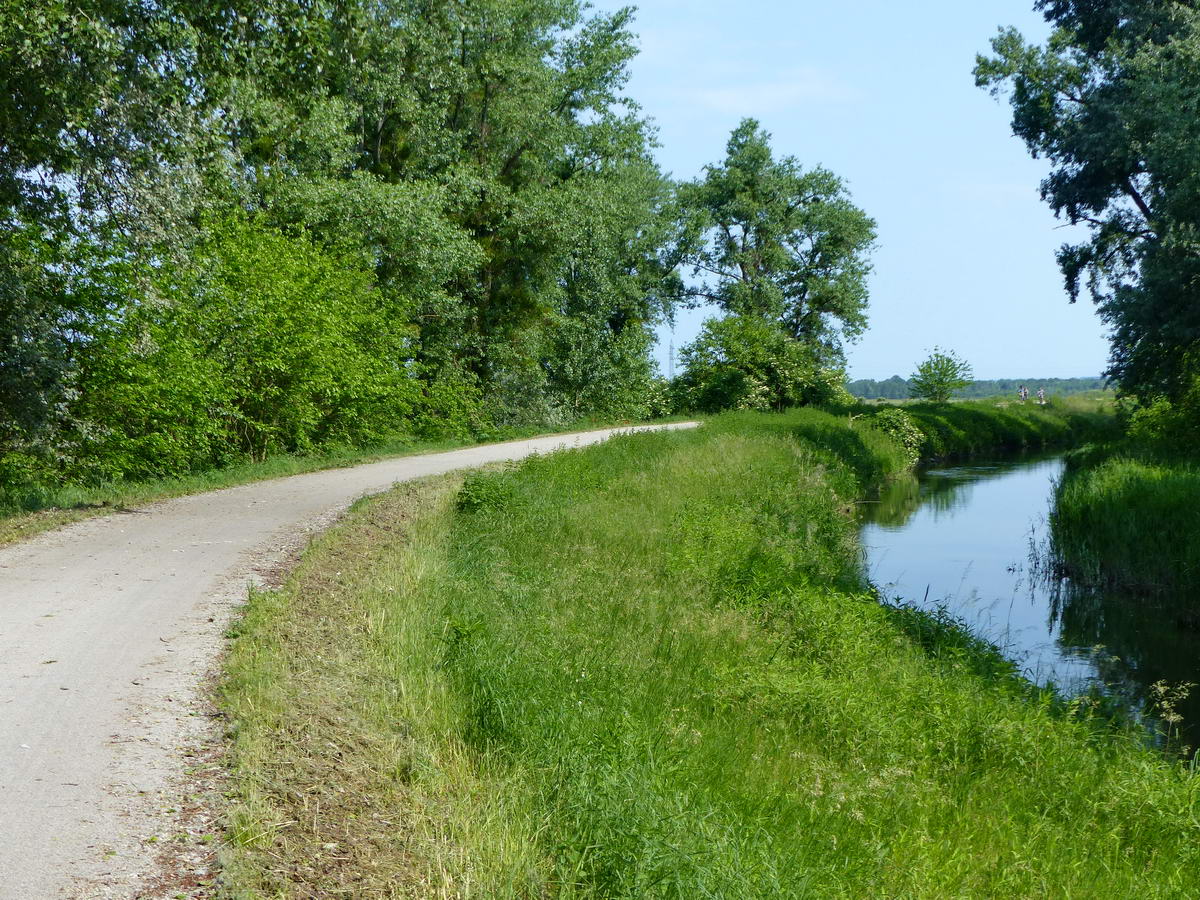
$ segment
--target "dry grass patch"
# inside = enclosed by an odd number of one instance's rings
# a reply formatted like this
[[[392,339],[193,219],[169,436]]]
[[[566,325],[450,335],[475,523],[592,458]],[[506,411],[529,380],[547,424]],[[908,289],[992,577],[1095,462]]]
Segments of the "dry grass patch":
[[[451,476],[403,485],[390,494],[361,503],[346,524],[318,540],[281,591],[255,593],[236,635],[222,693],[225,707],[236,724],[231,757],[236,797],[230,817],[232,839],[224,855],[226,894],[239,897],[407,897],[460,896],[471,879],[468,855],[459,842],[470,833],[469,821],[455,812],[472,796],[490,793],[479,784],[471,762],[455,743],[446,718],[454,713],[430,657],[440,653],[440,635],[428,608],[406,604],[405,586],[425,576],[437,560],[460,477]]]

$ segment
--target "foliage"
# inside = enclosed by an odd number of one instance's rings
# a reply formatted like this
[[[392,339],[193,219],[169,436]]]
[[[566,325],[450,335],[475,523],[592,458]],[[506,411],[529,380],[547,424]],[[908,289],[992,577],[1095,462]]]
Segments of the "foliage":
[[[321,444],[373,442],[398,430],[459,438],[514,427],[556,427],[591,417],[643,417],[662,397],[648,356],[654,327],[683,292],[677,269],[679,216],[673,188],[650,159],[651,131],[623,90],[634,41],[629,10],[594,15],[576,0],[291,4],[265,0],[146,4],[109,0],[66,5],[40,1],[0,15],[0,132],[7,135],[0,161],[0,456],[13,453],[12,472],[94,480],[174,474],[274,452],[306,452]],[[248,210],[255,233],[234,234],[226,224]]]
[[[910,388],[907,380],[896,374],[888,379],[881,381],[870,379],[859,379],[847,382],[847,390],[854,397],[866,400],[876,399],[905,400],[910,398]]]
[[[39,234],[35,227],[24,225],[12,227],[0,241],[0,455],[23,448],[38,452],[38,445],[66,419],[66,405],[73,392],[69,324],[79,312],[69,300],[69,280],[58,245]]]
[[[943,351],[935,347],[929,357],[918,364],[916,371],[908,378],[912,397],[942,403],[947,402],[955,392],[969,385],[972,379],[972,371],[970,365],[960,358],[952,351]]]
[[[0,15],[0,134],[5,135],[0,161],[0,221],[9,221],[10,216],[41,218],[63,224],[73,192],[86,207],[107,206],[116,201],[115,184],[154,164],[153,147],[171,157],[169,143],[175,109],[201,99],[190,91],[180,66],[191,44],[191,30],[173,2],[158,4],[136,3],[125,0],[84,0],[67,4],[56,0],[1,0]]]
[[[805,408],[782,415],[730,414],[688,434],[631,436],[600,447],[535,459],[497,476],[508,498],[502,508],[456,511],[454,482],[411,485],[361,506],[344,529],[323,539],[283,591],[254,595],[232,650],[222,703],[234,723],[233,836],[224,853],[231,890],[252,894],[398,893],[522,897],[564,893],[574,897],[1101,896],[1172,897],[1196,894],[1200,857],[1194,837],[1195,776],[1126,735],[1022,681],[988,648],[945,621],[879,605],[865,586],[849,506],[861,495],[879,434],[844,417]],[[813,443],[805,434],[838,435],[840,443]]]
[[[1200,435],[1200,373],[1191,376],[1191,382],[1172,400],[1160,397],[1148,402],[1139,403],[1128,398],[1124,399],[1123,410],[1127,415],[1125,442],[1126,450],[1150,458],[1172,460],[1189,460],[1194,458]]]
[[[753,119],[746,119],[733,131],[727,146],[727,157],[721,165],[705,167],[705,179],[683,186],[683,200],[694,218],[687,261],[702,280],[699,296],[738,316],[759,316],[778,323],[790,337],[802,343],[827,367],[841,361],[841,338],[856,339],[866,326],[868,255],[875,241],[875,223],[852,203],[842,180],[821,167],[806,172],[794,157],[774,158],[768,136]]]
[[[1090,229],[1090,240],[1061,249],[1059,259],[1073,300],[1085,283],[1113,334],[1110,371],[1125,391],[1145,400],[1177,397],[1189,387],[1200,319],[1196,293],[1200,272],[1197,236],[1200,229],[1200,184],[1195,177],[1195,161],[1200,155],[1200,137],[1191,125],[1200,113],[1200,11],[1195,4],[1156,0],[1042,0],[1038,4],[1055,30],[1045,47],[1030,45],[1013,29],[1003,30],[993,42],[993,57],[979,59],[975,74],[979,85],[1010,92],[1014,130],[1035,156],[1048,158],[1054,170],[1042,185],[1042,194],[1058,215]]]
[[[503,511],[510,505],[515,496],[510,479],[505,478],[502,472],[477,471],[470,473],[465,477],[457,495],[456,506],[458,510],[467,512],[486,511]]]
[[[841,340],[864,327],[866,256],[875,229],[833,174],[772,157],[765,134],[748,122],[735,134],[727,161],[682,191],[653,162],[654,130],[625,89],[635,48],[631,9],[597,12],[580,0],[356,0],[298,5],[280,0],[93,0],[76,4],[0,2],[0,370],[0,467],[46,499],[45,485],[181,475],[276,453],[317,453],[333,446],[374,444],[400,434],[461,439],[597,419],[633,419],[668,411],[672,401],[649,356],[655,329],[688,295],[680,265],[714,249],[720,228],[734,228],[765,255],[745,295],[780,300],[752,311],[798,347],[762,332],[769,349],[743,359],[743,382],[703,402],[763,407],[843,398],[836,368]],[[703,258],[725,267],[748,264],[747,247]],[[740,310],[745,290],[724,278],[719,289]]]
[[[678,289],[673,262],[663,256],[671,227],[670,188],[649,159],[649,129],[623,92],[627,63],[634,53],[629,10],[587,16],[577,0],[479,0],[425,4],[355,1],[327,10],[318,6],[277,15],[272,3],[241,3],[253,37],[246,43],[242,23],[219,27],[209,65],[230,80],[229,118],[256,176],[247,188],[281,223],[322,221],[322,234],[344,241],[354,232],[323,212],[330,203],[357,219],[372,196],[424,186],[428,200],[421,211],[429,225],[405,229],[403,219],[390,212],[362,236],[376,258],[385,295],[430,270],[413,255],[441,247],[443,233],[470,251],[456,253],[457,267],[416,300],[417,350],[422,363],[463,368],[475,378],[502,419],[531,422],[556,410],[587,411],[574,370],[582,363],[557,356],[580,333],[615,377],[637,382],[644,362],[630,359],[627,348],[655,322]],[[246,62],[225,75],[227,61],[214,48],[236,43]],[[253,66],[257,77],[245,79],[244,67]]]
[[[112,318],[80,352],[81,392],[75,411],[82,421],[105,424],[82,433],[80,466],[91,479],[160,476],[220,465],[241,458],[261,459],[271,452],[305,452],[321,444],[374,442],[402,430],[420,399],[420,388],[405,363],[411,331],[385,308],[372,289],[372,275],[352,259],[328,255],[302,237],[291,238],[251,222],[234,220],[208,225],[204,242],[195,249],[195,269],[156,275],[160,303],[127,305],[123,313]]]
[[[731,315],[708,320],[696,340],[679,351],[685,370],[676,380],[677,405],[681,408],[707,412],[736,409],[780,410],[793,406],[827,403],[839,397],[841,373],[825,370],[810,347],[794,339],[775,323],[754,315]]]
[[[871,425],[882,431],[902,446],[913,464],[918,461],[925,443],[925,436],[912,417],[900,409],[884,409],[871,417]]]

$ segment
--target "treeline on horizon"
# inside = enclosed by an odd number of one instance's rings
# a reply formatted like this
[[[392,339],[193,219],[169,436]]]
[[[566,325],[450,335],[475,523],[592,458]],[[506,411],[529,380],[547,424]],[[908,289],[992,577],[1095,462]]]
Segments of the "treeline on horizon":
[[[692,182],[674,182],[654,163],[655,129],[624,89],[635,48],[631,9],[597,14],[579,0],[381,0],[299,4],[275,0],[85,0],[79,3],[0,1],[0,492],[65,481],[88,483],[174,475],[327,446],[361,446],[402,436],[467,438],[593,420],[635,419],[686,408],[777,408],[841,394],[842,342],[865,329],[867,260],[875,229],[833,173],[773,154],[767,134],[751,119],[732,132],[727,155]],[[653,328],[682,306],[710,303],[726,315],[684,351],[689,376],[669,386],[652,363]]]
[[[1095,391],[1110,390],[1113,386],[1108,379],[1101,377],[1083,377],[1079,378],[1046,378],[975,380],[967,387],[955,391],[953,396],[958,399],[983,399],[997,397],[1015,397],[1020,387],[1025,385],[1033,395],[1040,388],[1045,390],[1048,396],[1065,397]],[[912,398],[909,380],[897,375],[885,380],[861,379],[848,382],[847,389],[852,396],[861,399],[876,399],[903,400]]]

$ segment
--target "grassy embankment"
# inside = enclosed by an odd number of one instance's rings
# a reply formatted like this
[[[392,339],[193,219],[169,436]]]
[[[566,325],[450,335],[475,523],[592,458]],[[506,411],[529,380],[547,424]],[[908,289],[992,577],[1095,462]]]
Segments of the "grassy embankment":
[[[619,426],[622,422],[577,422],[554,432],[541,428],[506,428],[478,439],[430,439],[401,438],[377,446],[332,448],[309,454],[276,454],[262,461],[248,461],[226,467],[182,476],[138,481],[119,481],[90,485],[70,484],[26,488],[14,493],[0,483],[0,547],[73,522],[154,501],[320,470],[352,466],[403,456],[450,450],[485,443],[515,440],[552,433],[562,433]],[[682,416],[658,421],[682,421]]]
[[[1051,523],[1055,556],[1059,565],[1084,584],[1151,596],[1191,597],[1200,573],[1200,468],[1194,460],[1149,453],[1119,444],[1090,448],[1072,456],[1058,491]]]
[[[712,897],[1179,897],[1200,894],[1200,777],[1016,679],[979,644],[935,627],[919,629],[876,601],[862,580],[851,505],[871,483],[903,471],[905,451],[861,420],[806,409],[782,416],[738,415],[718,418],[696,433],[639,435],[490,472],[410,484],[361,504],[345,524],[319,540],[283,591],[254,594],[232,648],[221,696],[233,728],[231,836],[223,879],[229,896]],[[1061,440],[1094,424],[1053,412],[1017,410],[1011,426]],[[932,446],[966,448],[981,418],[929,408],[923,422],[941,429]]]
[[[922,435],[918,453],[923,461],[965,457],[979,454],[1074,446],[1085,440],[1093,440],[1112,436],[1115,421],[1111,401],[1108,397],[1072,397],[1061,400],[1054,400],[1043,406],[1032,403],[1022,404],[1005,400],[956,402],[952,404],[908,403],[899,408],[916,423]],[[886,413],[881,408],[864,405],[867,416],[873,418]]]

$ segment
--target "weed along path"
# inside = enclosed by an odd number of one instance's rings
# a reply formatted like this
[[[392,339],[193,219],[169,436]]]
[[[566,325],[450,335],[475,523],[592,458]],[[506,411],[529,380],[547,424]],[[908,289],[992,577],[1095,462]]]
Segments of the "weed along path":
[[[0,897],[4,900],[130,896],[155,869],[156,850],[177,826],[187,749],[206,732],[201,688],[222,647],[222,636],[249,583],[270,576],[302,546],[307,536],[327,526],[358,497],[386,490],[396,482],[598,442],[623,431],[690,428],[695,422],[554,436],[412,457],[258,483],[166,501],[77,524],[0,550]]]

